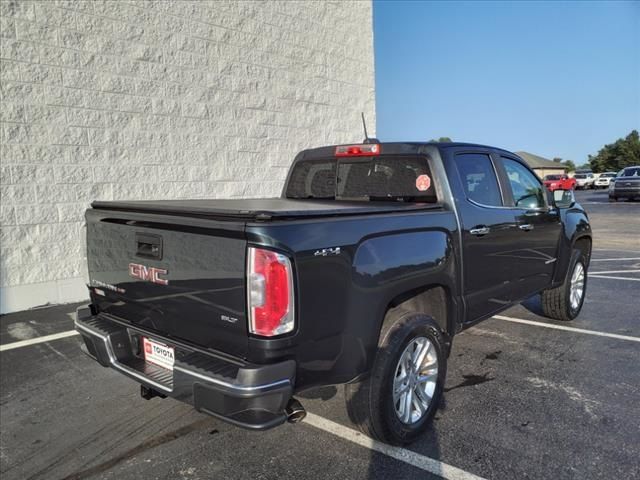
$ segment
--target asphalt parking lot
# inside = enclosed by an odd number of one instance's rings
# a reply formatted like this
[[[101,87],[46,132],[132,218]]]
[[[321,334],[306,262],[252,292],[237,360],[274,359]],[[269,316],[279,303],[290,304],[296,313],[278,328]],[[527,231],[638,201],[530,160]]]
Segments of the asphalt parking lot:
[[[58,306],[3,316],[0,320],[0,473],[3,479],[104,479],[305,478],[493,478],[640,478],[640,315],[637,302],[640,294],[640,202],[608,203],[606,190],[576,193],[590,215],[594,230],[594,252],[589,274],[586,303],[579,318],[568,324],[551,321],[539,316],[539,303],[536,297],[455,337],[444,399],[429,434],[407,449],[391,449],[354,433],[346,415],[341,387],[316,390],[299,398],[310,413],[304,424],[288,425],[262,433],[247,432],[193,411],[190,407],[170,399],[142,400],[136,383],[87,359],[79,349],[79,337],[74,335],[43,341],[42,337],[70,332],[75,305]]]

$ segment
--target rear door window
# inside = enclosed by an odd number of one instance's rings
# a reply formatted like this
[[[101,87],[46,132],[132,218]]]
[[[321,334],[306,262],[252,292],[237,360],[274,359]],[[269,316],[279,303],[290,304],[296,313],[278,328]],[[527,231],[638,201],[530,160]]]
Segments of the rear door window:
[[[495,170],[489,155],[480,153],[464,153],[456,155],[456,163],[462,182],[465,193],[468,199],[485,206],[502,206],[503,204],[500,190]]]

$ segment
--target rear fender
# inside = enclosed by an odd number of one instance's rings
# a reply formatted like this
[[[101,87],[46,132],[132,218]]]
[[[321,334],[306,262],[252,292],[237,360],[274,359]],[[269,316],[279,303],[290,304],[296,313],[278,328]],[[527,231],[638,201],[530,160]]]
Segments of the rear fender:
[[[349,330],[344,339],[355,347],[353,351],[359,351],[361,356],[358,360],[360,371],[369,370],[375,356],[383,321],[388,310],[417,292],[428,290],[432,286],[437,286],[449,292],[456,292],[455,277],[456,266],[450,234],[440,230],[431,230],[399,233],[366,239],[359,246],[354,255],[352,272],[353,292],[349,305]],[[454,331],[447,324],[448,318],[455,315],[442,315],[437,320],[443,332]]]

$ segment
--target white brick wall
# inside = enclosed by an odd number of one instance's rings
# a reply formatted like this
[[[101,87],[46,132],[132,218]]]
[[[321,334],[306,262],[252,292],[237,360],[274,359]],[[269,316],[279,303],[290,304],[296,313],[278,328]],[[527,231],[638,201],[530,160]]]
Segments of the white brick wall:
[[[1,131],[0,202],[0,312],[13,311],[44,304],[84,299],[83,211],[92,200],[206,197],[278,196],[291,160],[299,149],[329,143],[359,141],[362,137],[359,112],[365,111],[371,131],[375,131],[372,7],[370,1],[279,1],[259,2],[142,0],[138,1],[0,0],[0,127]]]

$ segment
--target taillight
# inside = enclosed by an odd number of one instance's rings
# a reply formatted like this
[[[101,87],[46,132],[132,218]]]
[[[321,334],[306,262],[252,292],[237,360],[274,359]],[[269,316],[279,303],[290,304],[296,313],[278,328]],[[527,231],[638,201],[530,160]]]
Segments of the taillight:
[[[249,318],[249,329],[251,333],[264,336],[275,336],[290,332],[294,329],[294,314],[293,279],[291,263],[286,256],[273,251],[252,247],[248,247],[247,278],[247,291]]]
[[[354,156],[371,156],[380,154],[380,144],[372,144],[346,145],[338,146],[336,147],[335,156],[337,157]]]

